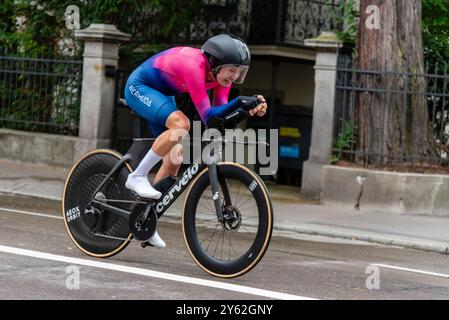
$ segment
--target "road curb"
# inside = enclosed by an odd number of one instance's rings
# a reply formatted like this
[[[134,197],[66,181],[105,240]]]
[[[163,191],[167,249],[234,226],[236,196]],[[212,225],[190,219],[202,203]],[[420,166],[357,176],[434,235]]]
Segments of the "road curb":
[[[334,238],[363,241],[373,243],[391,246],[397,246],[406,248],[439,253],[449,255],[449,243],[442,242],[410,237],[393,235],[394,234],[384,234],[372,232],[362,231],[355,229],[332,226],[328,226],[309,224],[299,225],[293,226],[278,225],[277,229],[281,231],[287,231],[310,235],[324,236]]]
[[[0,194],[13,195],[28,197],[46,200],[57,201],[62,201],[62,197],[56,197],[45,195],[38,194],[24,193],[25,192],[6,190],[0,189]]]
[[[351,240],[355,240],[391,246],[396,246],[405,248],[438,253],[448,255],[449,253],[449,243],[442,242],[404,236],[400,236],[391,234],[384,234],[356,229],[327,225],[308,223],[297,225],[290,223],[284,222],[281,224],[274,224],[273,231],[286,231],[304,235],[322,236],[332,238]],[[54,201],[62,201],[62,197],[55,197],[44,195],[26,193],[18,191],[4,190],[0,189],[0,194],[15,195]],[[179,214],[167,212],[164,217],[175,219],[181,219]],[[283,237],[289,237],[284,234]]]

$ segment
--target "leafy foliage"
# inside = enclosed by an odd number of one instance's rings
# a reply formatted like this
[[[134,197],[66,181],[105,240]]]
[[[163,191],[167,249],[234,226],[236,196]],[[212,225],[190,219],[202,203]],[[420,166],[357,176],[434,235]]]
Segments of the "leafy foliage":
[[[356,0],[347,0],[342,2],[341,7],[338,11],[333,11],[334,16],[338,24],[342,26],[342,30],[337,30],[336,33],[339,39],[344,42],[350,43],[354,43],[357,35],[359,19],[360,14],[356,4]]]
[[[352,145],[356,142],[355,137],[355,129],[353,125],[347,121],[344,121],[343,126],[341,132],[336,140],[334,144],[334,153],[331,159],[331,163],[334,164],[342,159],[344,150],[350,150]]]
[[[66,11],[68,6],[78,6],[80,15],[80,29],[86,28],[92,23],[104,23],[116,25],[120,31],[131,34],[131,41],[121,47],[120,56],[124,67],[130,69],[136,66],[149,56],[175,42],[181,33],[187,31],[190,24],[201,8],[202,0],[0,0],[0,56],[9,57],[0,61],[0,69],[5,69],[0,78],[0,103],[3,107],[0,125],[14,129],[76,135],[79,117],[80,77],[70,78],[73,73],[80,75],[80,71],[69,71],[69,62],[42,60],[22,60],[10,57],[19,55],[29,58],[47,58],[82,60],[82,44],[74,37],[74,31],[66,27]],[[25,67],[26,61],[33,61]]]
[[[423,35],[425,48],[424,49],[425,55],[429,63],[432,65],[444,63],[449,63],[449,0],[423,0]]]
[[[167,46],[178,38],[180,33],[186,30],[201,8],[201,0],[61,0],[1,0],[0,5],[0,47],[10,52],[20,52],[32,57],[43,56],[49,57],[58,55],[76,57],[81,57],[81,47],[74,37],[74,32],[66,27],[65,14],[66,9],[70,4],[78,7],[80,11],[80,22],[81,28],[86,28],[92,23],[106,23],[115,24],[119,30],[131,34],[131,41],[123,47],[121,54],[122,58],[139,59],[149,55]],[[134,53],[138,47],[140,53]]]

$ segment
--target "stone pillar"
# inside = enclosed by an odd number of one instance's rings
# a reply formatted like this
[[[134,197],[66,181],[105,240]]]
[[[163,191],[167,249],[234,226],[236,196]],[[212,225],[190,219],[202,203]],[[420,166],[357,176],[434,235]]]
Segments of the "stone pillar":
[[[112,125],[114,106],[115,82],[113,78],[107,78],[105,74],[106,67],[117,67],[119,58],[119,44],[129,40],[130,35],[120,32],[114,25],[102,24],[92,24],[86,29],[75,31],[75,36],[84,41],[83,68],[83,75],[80,116],[79,133],[79,139],[75,146],[74,161],[89,151],[98,148],[109,148],[112,135]]]
[[[337,49],[343,45],[337,39],[334,33],[324,32],[318,38],[314,39],[305,40],[305,45],[313,48],[317,51],[316,55],[315,70],[315,92],[313,114],[312,135],[309,159],[303,164],[302,191],[302,195],[310,199],[320,199],[321,191],[321,178],[323,166],[329,165],[332,154],[332,149],[334,137],[335,113],[335,105],[337,54]]]

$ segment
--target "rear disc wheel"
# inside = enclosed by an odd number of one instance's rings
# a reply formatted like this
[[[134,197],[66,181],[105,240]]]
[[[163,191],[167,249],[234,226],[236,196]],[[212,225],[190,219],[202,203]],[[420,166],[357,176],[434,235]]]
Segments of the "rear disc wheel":
[[[127,163],[115,174],[105,184],[94,196],[93,194],[98,187],[122,156],[113,150],[94,150],[86,155],[73,166],[66,181],[63,196],[62,208],[65,225],[71,239],[78,248],[86,254],[90,256],[102,258],[110,257],[118,253],[126,247],[132,238],[127,219],[120,217],[88,203],[93,196],[97,201],[115,200],[109,204],[128,211],[130,210],[131,202],[135,199],[129,190],[124,187],[128,174],[133,170]]]

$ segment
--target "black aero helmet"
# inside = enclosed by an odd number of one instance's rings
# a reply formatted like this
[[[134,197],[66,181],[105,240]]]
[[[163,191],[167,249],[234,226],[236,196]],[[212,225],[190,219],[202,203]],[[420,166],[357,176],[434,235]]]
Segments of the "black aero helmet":
[[[212,71],[218,72],[219,68],[228,65],[237,66],[240,68],[239,73],[239,77],[233,82],[239,83],[243,83],[245,77],[251,62],[250,52],[248,47],[243,40],[233,35],[227,34],[220,34],[207,40],[201,48],[208,61]]]

